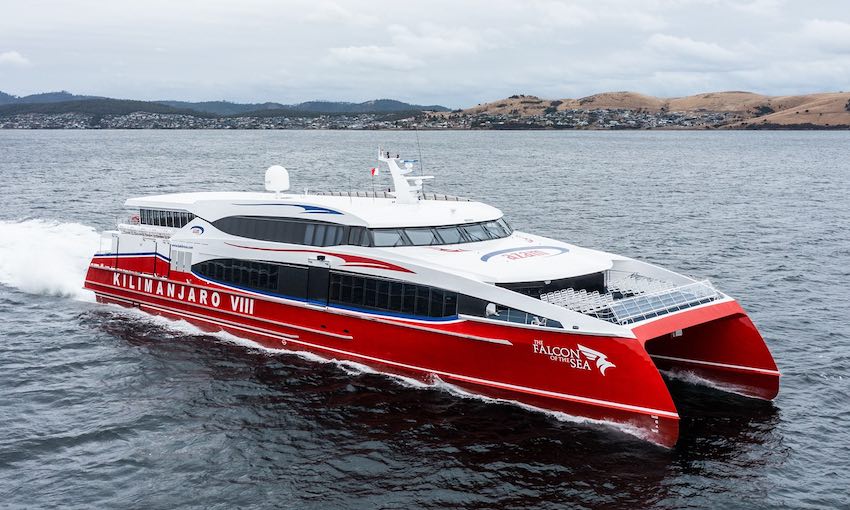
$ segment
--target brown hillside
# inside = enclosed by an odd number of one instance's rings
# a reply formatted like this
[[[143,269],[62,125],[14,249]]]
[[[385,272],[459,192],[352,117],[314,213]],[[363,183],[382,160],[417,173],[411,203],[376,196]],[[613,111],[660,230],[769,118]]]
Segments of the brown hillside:
[[[585,97],[578,100],[579,108],[586,109],[642,109],[656,111],[661,109],[665,105],[666,100],[633,92],[608,92]]]
[[[602,109],[615,109],[680,112],[736,112],[746,120],[728,127],[747,127],[756,122],[788,126],[809,124],[816,126],[850,125],[850,92],[821,93],[791,96],[768,96],[742,91],[725,91],[699,94],[680,98],[659,98],[633,92],[606,92],[578,99],[545,100],[535,96],[519,95],[497,101],[486,103],[464,110],[465,114],[515,115],[526,116],[540,115],[554,110],[583,109],[589,110]]]
[[[750,119],[732,127],[739,127],[756,124],[773,124],[781,126],[806,125],[821,126],[850,126],[850,93],[826,93],[801,96],[790,96],[773,98],[772,104],[778,107],[776,112]]]

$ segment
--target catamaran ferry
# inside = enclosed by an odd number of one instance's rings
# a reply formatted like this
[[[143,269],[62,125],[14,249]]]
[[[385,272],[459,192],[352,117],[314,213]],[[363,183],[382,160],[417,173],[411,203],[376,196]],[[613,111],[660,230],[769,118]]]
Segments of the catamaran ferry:
[[[128,199],[125,205],[135,211],[130,221],[102,234],[101,247],[90,263],[84,285],[101,301],[136,307],[147,312],[184,319],[210,330],[223,330],[269,347],[307,350],[329,358],[354,361],[390,373],[431,381],[436,378],[477,394],[589,418],[632,425],[651,441],[670,447],[677,442],[680,416],[659,370],[687,371],[721,388],[764,400],[777,396],[780,373],[762,337],[739,304],[704,280],[697,280],[650,264],[514,230],[498,208],[464,198],[424,192],[421,185],[431,176],[414,175],[412,163],[381,151],[378,158],[389,170],[394,189],[386,192],[337,192],[289,193],[289,174],[279,165],[267,169],[266,192],[208,192],[171,194]]]

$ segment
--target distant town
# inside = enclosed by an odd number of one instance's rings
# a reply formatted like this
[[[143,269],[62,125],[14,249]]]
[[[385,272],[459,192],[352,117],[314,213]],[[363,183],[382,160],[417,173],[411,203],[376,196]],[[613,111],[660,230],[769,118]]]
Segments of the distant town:
[[[7,129],[326,129],[334,130],[451,129],[463,130],[474,129],[642,129],[665,128],[716,128],[741,120],[740,116],[730,113],[705,112],[701,113],[675,112],[637,112],[619,109],[602,109],[598,110],[567,110],[531,116],[521,116],[514,114],[460,114],[438,115],[422,112],[391,120],[375,114],[353,114],[321,115],[313,118],[284,116],[260,117],[247,116],[208,118],[190,115],[138,112],[122,115],[96,115],[78,113],[46,114],[36,113],[18,114],[0,119],[0,128]]]
[[[294,129],[349,130],[397,130],[410,129],[433,130],[544,130],[591,129],[614,130],[657,129],[850,129],[850,93],[829,93],[794,96],[773,97],[744,92],[723,92],[669,99],[657,98],[629,92],[604,93],[579,99],[546,100],[526,95],[519,95],[465,109],[450,110],[438,105],[424,106],[388,100],[353,103],[316,101],[292,105],[274,103],[240,104],[223,101],[195,103],[178,101],[145,102],[72,95],[65,92],[18,97],[0,93],[0,129],[231,129],[254,130]]]

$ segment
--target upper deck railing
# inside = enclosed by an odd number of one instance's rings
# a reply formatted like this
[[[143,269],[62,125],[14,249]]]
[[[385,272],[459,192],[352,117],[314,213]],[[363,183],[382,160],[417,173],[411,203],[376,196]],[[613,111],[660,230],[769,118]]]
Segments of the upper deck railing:
[[[379,192],[363,191],[311,191],[310,194],[321,196],[357,197],[362,198],[387,198],[391,199],[396,198],[395,193],[384,191]],[[421,199],[425,200],[448,201],[468,202],[473,201],[469,198],[461,197],[447,194],[429,193],[421,193]]]
[[[707,280],[699,281],[684,285],[677,285],[670,282],[632,273],[617,277],[615,272],[610,271],[606,292],[579,290],[569,288],[540,295],[541,300],[610,322],[621,325],[627,325],[712,302],[724,296]]]

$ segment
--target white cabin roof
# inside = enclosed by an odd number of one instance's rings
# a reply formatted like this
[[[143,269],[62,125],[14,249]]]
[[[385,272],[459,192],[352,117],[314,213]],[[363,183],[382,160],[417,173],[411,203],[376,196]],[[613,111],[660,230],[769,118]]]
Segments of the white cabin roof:
[[[493,220],[503,217],[499,209],[479,202],[460,200],[419,200],[412,203],[399,203],[396,198],[318,195],[312,194],[283,194],[278,197],[273,193],[251,192],[198,192],[161,195],[133,198],[126,201],[126,207],[158,209],[185,210],[211,222],[227,216],[266,216],[300,218],[376,228],[387,227],[406,227],[450,225]]]

